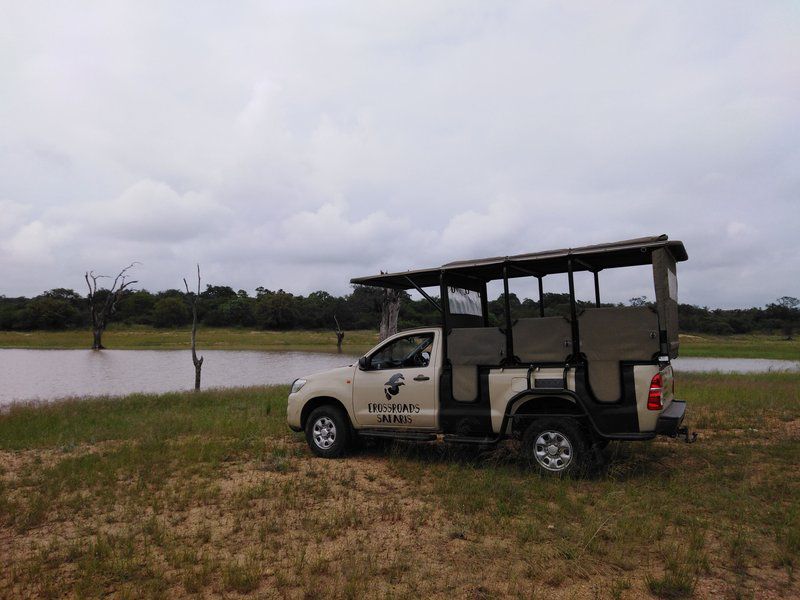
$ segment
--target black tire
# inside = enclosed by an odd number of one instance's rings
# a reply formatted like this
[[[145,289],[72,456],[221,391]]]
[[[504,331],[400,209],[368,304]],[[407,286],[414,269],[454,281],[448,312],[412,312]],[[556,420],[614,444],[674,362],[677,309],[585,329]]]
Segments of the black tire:
[[[305,430],[307,442],[312,452],[316,455],[323,458],[337,458],[342,456],[348,448],[352,437],[349,419],[342,409],[331,405],[325,405],[314,409],[307,419]]]
[[[526,463],[543,475],[554,477],[561,477],[569,475],[583,475],[592,464],[591,442],[588,435],[576,420],[569,418],[542,418],[532,422],[523,434],[521,451]]]

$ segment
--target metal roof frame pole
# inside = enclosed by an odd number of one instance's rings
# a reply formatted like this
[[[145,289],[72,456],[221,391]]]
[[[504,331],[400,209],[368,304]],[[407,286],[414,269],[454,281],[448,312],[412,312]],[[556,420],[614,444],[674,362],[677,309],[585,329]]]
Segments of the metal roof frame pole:
[[[504,263],[503,268],[504,301],[505,323],[505,327],[507,359],[508,362],[513,362],[514,358],[512,332],[511,307],[510,302],[508,276],[508,265]]]
[[[482,306],[482,312],[483,326],[488,328],[489,324],[488,295],[486,281],[482,282],[480,291]]]
[[[573,264],[572,258],[568,258],[568,277],[570,301],[571,326],[573,349],[573,355],[575,359],[578,359],[580,352],[580,346],[578,324],[577,311],[575,295]]]
[[[444,360],[443,363],[444,365],[448,359],[448,351],[447,344],[448,332],[447,315],[449,311],[449,298],[443,270],[439,274],[440,288],[440,295],[442,323],[442,348]]]
[[[428,294],[408,276],[405,277],[411,285],[437,310],[441,313],[443,310],[441,306]]]
[[[600,299],[599,280],[598,272],[596,269],[593,273],[594,282],[595,298],[595,303],[597,308],[599,308],[601,303]]]
[[[539,307],[540,317],[544,317],[544,308],[543,285],[543,277],[539,275],[538,280],[539,302]]]

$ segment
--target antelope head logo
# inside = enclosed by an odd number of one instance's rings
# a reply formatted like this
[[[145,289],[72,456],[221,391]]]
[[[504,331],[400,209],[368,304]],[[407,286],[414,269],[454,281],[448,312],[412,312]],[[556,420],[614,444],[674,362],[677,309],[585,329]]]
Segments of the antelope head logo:
[[[387,400],[390,400],[392,396],[396,396],[400,390],[400,386],[404,385],[404,376],[400,373],[395,373],[385,384],[384,390]]]

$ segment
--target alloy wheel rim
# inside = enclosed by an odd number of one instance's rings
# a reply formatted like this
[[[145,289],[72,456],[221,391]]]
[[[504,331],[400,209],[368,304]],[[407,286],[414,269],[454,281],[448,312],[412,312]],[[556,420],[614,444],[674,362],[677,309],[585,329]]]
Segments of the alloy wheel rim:
[[[328,416],[323,416],[316,420],[312,429],[312,434],[315,444],[322,449],[328,449],[334,444],[336,437],[336,427],[333,421]]]
[[[573,451],[572,446],[568,438],[560,432],[548,430],[540,433],[535,442],[534,447],[534,455],[538,463],[544,468],[550,471],[557,472],[564,471],[571,464],[573,457]]]

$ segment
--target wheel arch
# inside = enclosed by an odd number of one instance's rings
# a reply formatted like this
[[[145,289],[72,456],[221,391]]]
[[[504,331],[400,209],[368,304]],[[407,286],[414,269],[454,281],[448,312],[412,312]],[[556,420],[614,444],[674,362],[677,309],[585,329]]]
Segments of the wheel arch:
[[[589,416],[577,397],[573,394],[553,393],[537,393],[531,390],[525,390],[508,401],[505,418],[509,421],[504,426],[503,431],[509,431],[507,426],[511,426],[511,433],[520,433],[533,419],[543,417],[571,417],[581,419]]]
[[[301,411],[300,425],[303,430],[305,429],[308,418],[312,411],[319,407],[328,405],[340,408],[345,415],[351,428],[352,428],[352,421],[346,408],[342,402],[336,398],[331,396],[318,396],[308,400],[304,405]]]

